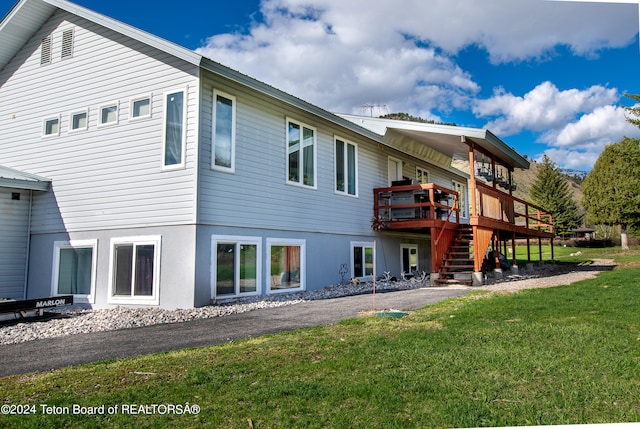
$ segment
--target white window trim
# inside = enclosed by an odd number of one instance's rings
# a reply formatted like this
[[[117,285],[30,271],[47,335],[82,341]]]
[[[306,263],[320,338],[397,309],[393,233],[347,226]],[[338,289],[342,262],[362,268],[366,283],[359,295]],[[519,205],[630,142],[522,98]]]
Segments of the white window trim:
[[[336,164],[337,160],[334,159],[334,193],[354,198],[359,198],[359,191],[358,180],[359,174],[358,163],[358,151],[359,149],[357,144],[353,142],[338,136],[334,136],[334,158],[337,149],[337,142],[338,140],[342,141],[345,145],[345,149],[344,166],[345,177],[348,181],[348,168],[347,145],[351,145],[354,146],[355,166],[355,194],[349,194],[347,189],[348,189],[347,183],[345,183],[345,191],[341,191],[337,190]]]
[[[300,239],[272,238],[266,238],[266,245],[267,251],[266,260],[267,266],[265,270],[266,276],[265,275],[266,293],[268,294],[289,293],[302,291],[306,290],[306,239]],[[271,270],[270,266],[271,256],[271,246],[300,246],[300,288],[295,288],[272,290],[271,287]]]
[[[81,240],[59,241],[55,241],[54,244],[51,291],[52,296],[56,296],[67,295],[58,293],[58,279],[59,273],[60,251],[62,249],[77,248],[92,248],[91,286],[90,294],[73,294],[75,303],[95,303],[96,270],[97,264],[97,239],[93,239],[91,240]]]
[[[98,109],[98,113],[97,124],[98,128],[108,127],[117,125],[119,122],[120,108],[119,101],[114,102],[101,104]],[[116,117],[115,121],[107,122],[103,123],[102,120],[103,115],[102,114],[103,109],[116,106]]]
[[[70,113],[69,118],[69,133],[75,133],[84,131],[88,130],[89,120],[89,109],[87,108],[88,109],[74,111]],[[75,115],[82,114],[83,112],[86,116],[86,123],[85,127],[81,128],[73,128],[73,119]]]
[[[356,277],[355,272],[355,262],[353,258],[354,252],[355,247],[369,248],[373,248],[373,260],[375,265],[376,257],[376,252],[375,243],[373,242],[355,241],[351,241],[350,246],[350,278],[357,278],[363,280],[371,280],[375,274],[375,272],[369,276],[360,276]]]
[[[401,243],[400,248],[400,267],[401,273],[404,269],[403,264],[403,250],[406,249],[416,249],[416,272],[420,272],[421,270],[419,255],[420,253],[419,246],[418,244],[410,243]],[[407,272],[407,274],[412,274],[409,272]]]
[[[469,206],[468,183],[462,182],[456,180],[452,180],[452,184],[453,190],[461,193],[463,195],[459,198],[461,203],[459,209],[460,207],[460,219],[468,219],[469,215]],[[462,188],[462,192],[455,188],[459,187]]]
[[[129,122],[138,121],[148,119],[152,117],[153,99],[152,94],[146,94],[130,98],[129,105]],[[138,101],[144,100],[149,99],[149,113],[145,115],[133,116],[134,108],[134,103]]]
[[[397,178],[392,178],[392,177],[388,175],[389,171],[388,169],[387,169],[388,182],[388,186],[392,186],[391,185],[393,181],[402,180],[404,176],[404,161],[399,158],[394,157],[392,156],[388,156],[387,163],[387,168],[388,168],[390,161],[391,162],[395,163],[399,168],[400,169],[399,174],[400,175],[396,174]],[[398,171],[395,172],[398,173]]]
[[[431,177],[430,171],[421,166],[416,166],[416,172],[415,177],[417,182],[420,184],[421,182],[418,181],[418,173],[419,171],[422,172],[422,175],[427,177],[427,181],[421,183],[430,183]]]
[[[186,165],[186,148],[187,124],[188,120],[187,116],[188,94],[188,87],[167,91],[163,95],[163,110],[164,108],[162,126],[162,158],[161,162],[162,166],[162,171],[168,171],[184,169]],[[181,150],[181,162],[176,164],[168,165],[165,164],[166,148],[166,139],[167,117],[168,113],[167,104],[167,95],[183,92],[183,114]]]
[[[297,120],[287,117],[285,125],[286,130],[285,149],[285,164],[286,162],[285,174],[286,184],[307,189],[317,189],[318,164],[317,163],[318,132],[316,128]],[[297,182],[289,180],[289,147],[288,149],[289,141],[289,123],[293,123],[301,127],[301,135],[300,144],[302,144],[303,138],[303,127],[314,131],[313,152],[314,173],[313,186],[305,185],[304,182],[303,172],[304,168],[302,163],[300,163],[301,182]],[[300,157],[303,158],[303,149],[301,146],[300,151]]]
[[[51,116],[44,119],[43,118],[42,127],[42,136],[43,138],[47,138],[56,137],[60,135],[62,126],[60,114],[55,116]],[[56,133],[52,133],[48,134],[46,133],[47,123],[54,120],[57,120],[58,124],[58,129]]]
[[[115,237],[110,239],[109,285],[108,304],[126,304],[149,305],[159,305],[159,300],[161,249],[161,235],[155,235],[153,236]],[[140,245],[153,244],[155,247],[154,255],[153,292],[151,296],[135,297],[137,296],[116,296],[114,280],[115,248],[116,244],[127,244]]]
[[[211,164],[211,168],[217,171],[229,173],[235,173],[236,134],[236,116],[237,112],[236,101],[236,97],[225,92],[214,89],[213,94],[212,132]],[[231,147],[231,167],[219,166],[215,164],[215,143],[216,135],[215,131],[216,127],[216,115],[217,97],[220,96],[232,101]]]
[[[212,235],[211,242],[211,299],[222,298],[228,298],[261,295],[262,293],[262,237],[219,235]],[[217,244],[232,244],[239,245],[244,244],[256,246],[256,292],[241,293],[239,292],[232,295],[223,295],[217,296],[216,290],[217,274]],[[239,270],[235,274],[235,264],[239,261],[234,261],[234,272],[236,285],[239,285]]]

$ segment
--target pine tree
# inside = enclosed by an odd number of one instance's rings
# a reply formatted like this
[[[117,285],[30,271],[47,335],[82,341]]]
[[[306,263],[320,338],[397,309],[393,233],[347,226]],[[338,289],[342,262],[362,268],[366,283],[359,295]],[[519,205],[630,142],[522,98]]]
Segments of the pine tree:
[[[587,212],[587,221],[592,224],[619,225],[621,230],[622,249],[628,249],[628,228],[640,226],[640,140],[625,137],[621,142],[606,146],[595,163],[594,167],[583,182],[583,205]]]
[[[633,116],[635,116],[635,118],[627,116],[627,121],[634,125],[640,127],[640,95],[632,94],[624,94],[629,98],[633,99],[639,103],[632,107],[625,107],[625,110]]]
[[[539,165],[538,169],[538,173],[530,189],[530,197],[535,204],[541,207],[546,211],[552,214],[552,218],[555,232],[560,235],[580,226],[582,219],[566,178],[547,155],[544,155],[542,161]]]

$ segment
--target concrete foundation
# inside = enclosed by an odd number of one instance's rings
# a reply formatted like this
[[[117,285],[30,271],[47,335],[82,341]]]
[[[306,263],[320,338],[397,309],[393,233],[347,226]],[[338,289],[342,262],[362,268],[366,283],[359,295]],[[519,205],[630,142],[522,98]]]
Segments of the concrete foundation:
[[[472,275],[472,285],[475,286],[482,286],[484,283],[484,273],[480,271],[481,272],[473,272]]]
[[[438,278],[439,280],[439,273],[430,273],[429,277],[431,285],[434,286],[435,286],[438,284],[435,282]]]

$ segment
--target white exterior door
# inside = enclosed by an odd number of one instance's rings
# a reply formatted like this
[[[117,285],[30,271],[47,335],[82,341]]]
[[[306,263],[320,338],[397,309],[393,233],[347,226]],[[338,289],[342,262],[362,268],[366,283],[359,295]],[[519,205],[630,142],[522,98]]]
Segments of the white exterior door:
[[[402,172],[402,161],[396,158],[388,157],[388,186],[391,186],[392,182],[398,180],[402,180],[403,177]]]

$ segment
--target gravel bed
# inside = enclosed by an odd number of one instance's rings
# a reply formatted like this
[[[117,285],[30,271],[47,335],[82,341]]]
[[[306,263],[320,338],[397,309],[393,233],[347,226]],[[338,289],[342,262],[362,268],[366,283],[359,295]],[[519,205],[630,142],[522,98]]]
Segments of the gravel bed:
[[[369,293],[373,292],[373,283],[366,283],[329,286],[321,290],[231,300],[193,309],[168,310],[153,308],[118,307],[114,308],[93,310],[74,307],[54,310],[58,317],[43,321],[32,321],[0,326],[0,345],[13,344],[38,339],[51,338],[69,335],[124,329],[160,324],[184,322],[197,319],[220,317],[265,308],[274,308],[297,304],[306,301]],[[599,272],[612,267],[613,261],[599,260],[587,265],[568,267],[561,265],[549,264],[529,270],[520,275],[507,274],[500,280],[488,278],[485,285],[480,287],[452,286],[447,287],[463,287],[473,290],[485,290],[506,293],[529,288],[559,286],[594,277]],[[392,281],[376,281],[376,291],[407,290],[431,286],[428,280],[421,281],[413,280]]]

